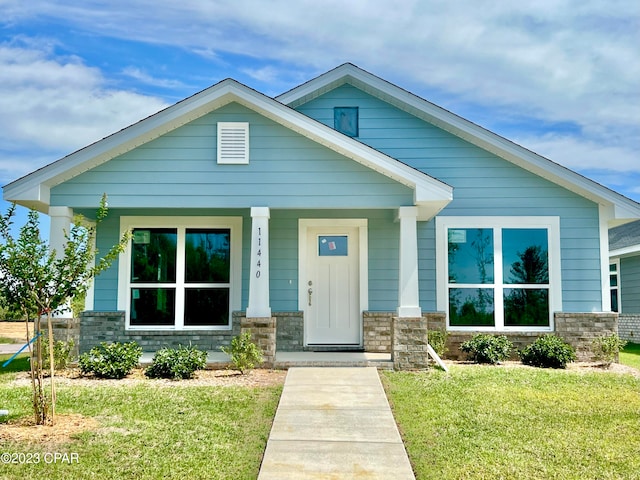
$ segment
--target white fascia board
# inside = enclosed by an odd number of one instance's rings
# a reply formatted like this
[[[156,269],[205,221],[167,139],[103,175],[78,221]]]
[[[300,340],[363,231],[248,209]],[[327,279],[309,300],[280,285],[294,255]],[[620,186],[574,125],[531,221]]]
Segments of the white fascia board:
[[[615,258],[621,258],[636,255],[640,252],[640,244],[635,244],[637,245],[633,245],[610,251],[609,256],[610,259]]]
[[[640,204],[579,174],[467,120],[360,68],[352,64],[345,64],[277,97],[279,101],[292,106],[298,106],[344,83],[348,83],[399,108],[459,137],[516,165],[600,205],[614,207],[614,215],[612,225],[618,220],[640,219]]]

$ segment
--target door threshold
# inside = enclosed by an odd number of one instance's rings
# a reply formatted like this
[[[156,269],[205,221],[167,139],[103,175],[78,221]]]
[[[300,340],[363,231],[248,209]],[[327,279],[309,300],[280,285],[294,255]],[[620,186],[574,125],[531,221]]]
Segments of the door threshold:
[[[354,344],[310,344],[304,347],[304,351],[319,352],[364,352],[364,348],[362,345]]]

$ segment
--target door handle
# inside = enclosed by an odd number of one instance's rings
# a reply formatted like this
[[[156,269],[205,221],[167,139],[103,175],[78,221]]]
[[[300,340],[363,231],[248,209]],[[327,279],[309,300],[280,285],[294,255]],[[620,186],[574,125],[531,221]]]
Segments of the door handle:
[[[312,288],[309,288],[308,291],[308,305],[311,306],[312,304],[312,295],[313,291]]]

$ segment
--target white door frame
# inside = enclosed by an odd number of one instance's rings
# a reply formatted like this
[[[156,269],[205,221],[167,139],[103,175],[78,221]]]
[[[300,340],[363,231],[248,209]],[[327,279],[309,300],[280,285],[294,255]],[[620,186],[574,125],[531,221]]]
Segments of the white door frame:
[[[360,345],[363,345],[363,317],[362,312],[368,310],[368,219],[341,219],[299,219],[298,252],[298,309],[304,312],[306,308],[308,281],[307,266],[307,232],[309,228],[338,227],[343,226],[359,228],[359,291],[360,327]],[[304,346],[308,344],[307,339],[306,318],[304,324]]]

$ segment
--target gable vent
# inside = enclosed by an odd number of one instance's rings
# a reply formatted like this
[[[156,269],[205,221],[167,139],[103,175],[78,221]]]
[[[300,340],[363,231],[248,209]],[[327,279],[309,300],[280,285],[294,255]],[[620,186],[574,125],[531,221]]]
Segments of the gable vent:
[[[249,164],[249,123],[245,122],[219,122],[217,125],[217,164]]]

